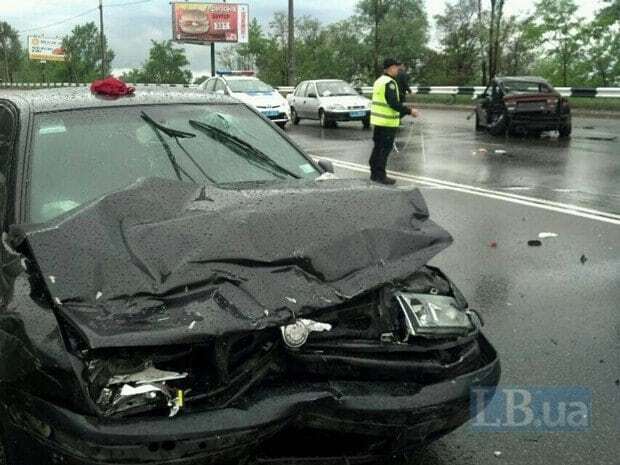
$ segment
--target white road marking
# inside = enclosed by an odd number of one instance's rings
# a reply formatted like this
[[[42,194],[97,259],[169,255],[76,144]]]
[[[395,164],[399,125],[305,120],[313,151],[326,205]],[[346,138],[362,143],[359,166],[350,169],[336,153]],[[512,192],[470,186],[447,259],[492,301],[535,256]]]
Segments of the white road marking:
[[[413,182],[421,184],[480,196],[552,211],[612,224],[620,225],[620,215],[582,207],[574,205],[555,202],[533,197],[519,195],[487,189],[426,177],[412,175],[395,171],[387,170],[388,174],[396,179]],[[369,173],[369,169],[366,165],[324,157],[320,157],[326,160],[331,161],[335,166],[357,172]]]

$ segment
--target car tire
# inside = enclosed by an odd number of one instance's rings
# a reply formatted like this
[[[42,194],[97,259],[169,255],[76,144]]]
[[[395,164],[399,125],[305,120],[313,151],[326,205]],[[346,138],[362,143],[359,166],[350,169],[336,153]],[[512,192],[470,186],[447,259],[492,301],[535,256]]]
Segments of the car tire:
[[[298,125],[301,119],[299,117],[295,109],[293,108],[291,108],[291,119],[293,123],[293,125]]]
[[[498,116],[495,120],[488,125],[487,129],[490,134],[494,136],[505,136],[509,126],[508,122],[508,118],[506,114],[502,112],[502,114]]]
[[[476,112],[475,117],[475,130],[479,132],[484,130],[484,128],[480,123],[479,115],[478,112]]]
[[[562,126],[559,129],[559,137],[564,139],[570,137],[572,132],[572,124],[569,123],[568,125]]]
[[[329,128],[333,126],[331,124],[332,122],[328,120],[327,116],[323,110],[319,110],[319,116],[320,126],[323,128]]]
[[[362,120],[363,128],[364,130],[370,129],[371,124],[370,121],[370,117],[366,117]]]

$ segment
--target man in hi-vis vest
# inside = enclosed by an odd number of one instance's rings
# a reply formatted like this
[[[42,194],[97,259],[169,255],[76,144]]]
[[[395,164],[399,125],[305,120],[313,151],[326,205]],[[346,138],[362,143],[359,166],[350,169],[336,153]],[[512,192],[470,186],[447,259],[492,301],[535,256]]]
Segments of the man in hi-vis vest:
[[[395,180],[386,176],[386,166],[388,157],[392,149],[397,131],[400,125],[401,116],[410,115],[417,118],[417,111],[401,104],[405,97],[400,95],[398,84],[395,79],[398,75],[401,64],[395,59],[386,59],[383,64],[384,74],[374,82],[371,110],[371,123],[374,127],[373,137],[374,147],[369,161],[371,172],[370,180],[389,185],[395,184]]]

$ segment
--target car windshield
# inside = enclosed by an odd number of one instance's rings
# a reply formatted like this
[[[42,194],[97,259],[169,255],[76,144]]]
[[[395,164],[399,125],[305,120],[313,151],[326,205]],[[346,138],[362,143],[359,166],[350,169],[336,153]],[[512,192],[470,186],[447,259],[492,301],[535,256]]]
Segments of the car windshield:
[[[242,105],[232,104],[222,105],[159,105],[65,111],[39,114],[35,117],[34,137],[30,161],[30,221],[43,222],[110,192],[126,187],[141,178],[154,177],[178,179],[202,184],[209,183],[220,185],[243,183],[272,182],[287,179],[303,178],[312,179],[321,174],[296,148],[264,121]],[[198,128],[190,122],[197,122],[220,131],[216,135]]]
[[[245,93],[252,92],[273,92],[274,90],[271,86],[259,80],[255,79],[241,79],[239,80],[231,80],[227,81],[227,83],[232,92],[241,92]]]
[[[317,88],[319,95],[323,97],[336,96],[345,96],[358,95],[356,91],[347,83],[343,81],[328,81],[326,82],[317,82]]]
[[[528,81],[505,81],[502,86],[505,93],[508,94],[540,93],[551,93],[551,88],[547,84],[543,83]]]

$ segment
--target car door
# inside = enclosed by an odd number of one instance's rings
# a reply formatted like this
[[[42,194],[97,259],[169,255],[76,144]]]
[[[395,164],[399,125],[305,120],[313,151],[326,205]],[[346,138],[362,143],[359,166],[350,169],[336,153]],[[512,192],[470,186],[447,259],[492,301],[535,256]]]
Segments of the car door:
[[[316,82],[310,82],[307,87],[305,95],[305,106],[306,118],[314,119],[318,119],[319,103],[318,95],[316,86]]]
[[[487,118],[490,101],[490,85],[485,90],[483,94],[476,99],[476,109],[478,120],[483,126],[487,124],[488,116]]]
[[[307,82],[302,82],[297,87],[293,96],[292,106],[294,106],[298,116],[301,117],[304,115],[305,95],[305,91],[307,87]]]

